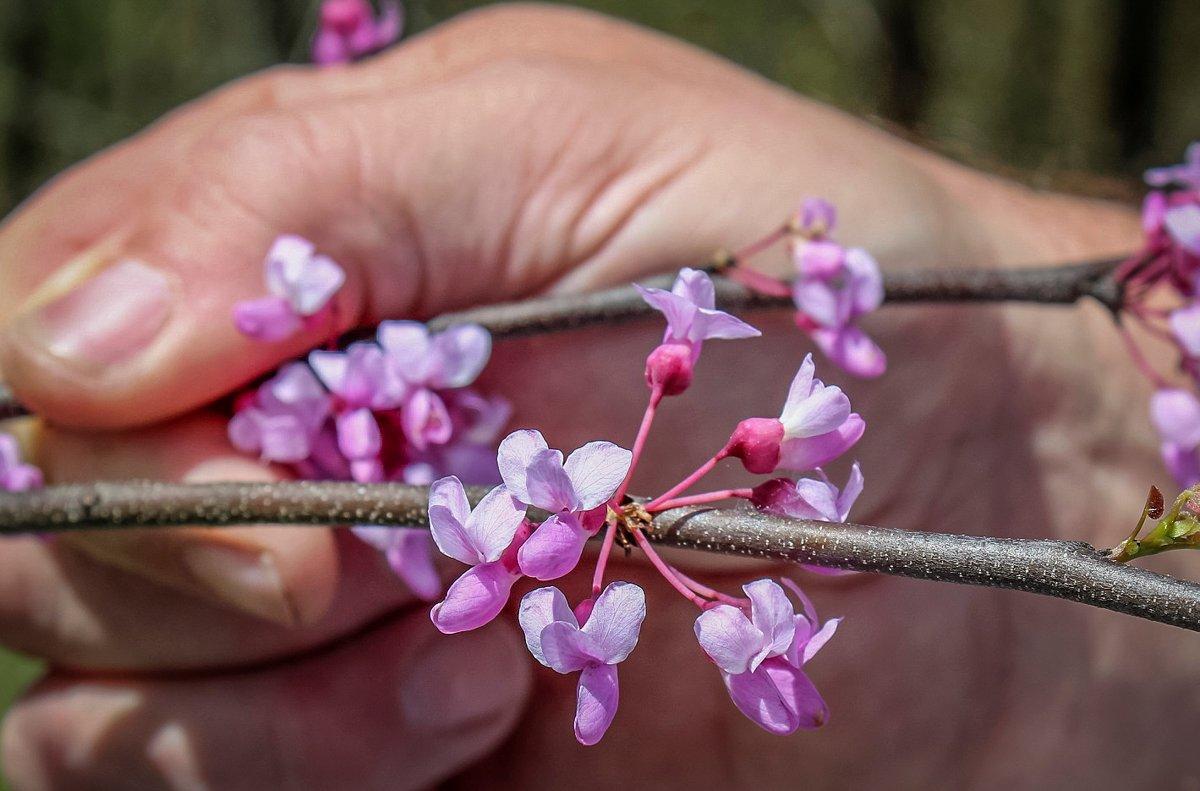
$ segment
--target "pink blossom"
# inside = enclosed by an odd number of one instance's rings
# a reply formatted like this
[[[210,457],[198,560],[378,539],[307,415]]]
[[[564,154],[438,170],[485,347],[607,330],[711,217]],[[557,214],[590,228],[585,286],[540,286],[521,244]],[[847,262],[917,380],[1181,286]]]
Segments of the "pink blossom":
[[[330,397],[310,369],[302,363],[292,363],[285,366],[273,377],[262,385],[237,411],[229,423],[228,432],[231,443],[241,451],[258,454],[264,461],[286,463],[300,462],[312,456],[318,436],[330,413]]]
[[[441,595],[443,588],[434,565],[432,553],[433,543],[428,531],[417,528],[359,525],[351,528],[354,535],[383,554],[393,572],[420,598],[426,601],[434,601]]]
[[[836,273],[808,276],[803,273],[794,281],[793,300],[801,315],[798,323],[809,332],[824,354],[851,373],[865,377],[877,377],[886,370],[886,357],[880,348],[853,323],[859,318],[875,310],[882,304],[884,295],[882,276],[874,259],[864,250],[853,248],[845,251]]]
[[[433,335],[423,323],[408,321],[386,321],[378,327],[377,338],[383,351],[386,368],[395,379],[404,383],[405,393],[402,408],[402,428],[407,439],[419,450],[448,442],[452,436],[453,426],[444,400],[437,390],[467,387],[475,380],[486,364],[491,352],[491,336],[483,327],[476,325],[459,325]]]
[[[753,490],[752,502],[761,510],[793,518],[819,520],[830,522],[845,522],[853,505],[862,491],[865,482],[859,464],[855,461],[844,488],[840,490],[831,482],[823,470],[816,469],[820,479],[804,478],[794,481],[787,479],[774,479],[761,484]]]
[[[40,468],[22,461],[19,445],[15,437],[9,434],[0,433],[0,491],[13,492],[22,492],[40,488],[45,484]]]
[[[840,388],[826,385],[815,377],[815,364],[810,353],[805,359],[792,383],[780,419],[753,418],[741,422],[733,433],[727,448],[728,454],[741,459],[747,470],[757,474],[765,474],[781,468],[798,471],[812,470],[840,456],[860,439],[865,430],[865,423],[859,415],[851,411],[850,401]]]
[[[1193,204],[1186,204],[1172,207],[1166,210],[1163,216],[1163,227],[1174,242],[1187,253],[1196,256],[1200,256],[1200,206]]]
[[[347,63],[380,50],[397,40],[402,35],[403,17],[401,5],[393,0],[383,0],[379,16],[377,20],[367,0],[324,0],[321,6],[318,30],[313,41],[312,59],[315,64],[324,66]]]
[[[550,449],[539,431],[521,430],[511,433],[500,445],[497,458],[502,479],[513,496],[522,503],[550,512],[551,516],[538,527],[520,549],[517,560],[523,573],[540,580],[556,579],[568,573],[577,565],[587,539],[603,524],[606,504],[624,479],[632,460],[632,453],[610,442],[591,442],[572,452],[565,462],[561,451]]]
[[[290,337],[305,326],[305,321],[321,312],[345,282],[345,271],[330,258],[316,254],[312,243],[298,236],[284,235],[276,239],[265,260],[265,282],[269,296],[238,303],[234,309],[234,322],[239,331],[255,340],[276,341]]]
[[[783,588],[772,580],[762,579],[742,586],[751,603],[749,616],[744,609],[725,604],[717,605],[701,614],[695,624],[695,633],[702,648],[718,667],[732,700],[742,713],[764,729],[777,734],[789,734],[800,728],[817,728],[828,720],[828,707],[802,668],[834,635],[841,619],[833,619],[820,626],[812,603],[792,581],[783,579],[801,601],[805,613],[796,613]]]
[[[650,387],[661,386],[665,395],[675,395],[684,391],[691,382],[692,372],[705,340],[750,338],[761,335],[760,331],[728,313],[715,309],[715,287],[706,272],[685,267],[679,272],[671,291],[634,285],[647,303],[666,317],[668,325],[662,342],[647,359],[646,378]]]
[[[617,665],[628,657],[636,646],[645,613],[645,595],[639,586],[624,582],[613,582],[598,596],[581,626],[562,592],[554,587],[536,589],[525,596],[521,602],[519,618],[530,651],[537,661],[561,674],[579,672],[576,715],[574,726],[576,737],[583,745],[594,745],[602,738],[615,716],[619,698]]]
[[[1197,449],[1200,444],[1200,401],[1191,392],[1180,389],[1160,389],[1153,396],[1151,402],[1151,415],[1162,440],[1161,451],[1164,462],[1180,487],[1185,488],[1200,482],[1200,454]]]
[[[1177,185],[1194,190],[1200,190],[1200,141],[1190,143],[1186,151],[1184,164],[1176,165],[1150,169],[1145,172],[1144,179],[1148,185],[1159,188]]]
[[[1169,319],[1172,334],[1186,355],[1193,357],[1200,357],[1200,300],[1194,300],[1183,307],[1171,312]]]
[[[472,511],[463,486],[457,477],[449,476],[433,483],[430,492],[428,513],[432,539],[442,553],[472,567],[450,585],[443,600],[432,607],[431,620],[440,631],[450,634],[479,628],[494,619],[505,606],[513,584],[521,577],[511,551],[524,521],[525,510],[503,485],[493,488]]]

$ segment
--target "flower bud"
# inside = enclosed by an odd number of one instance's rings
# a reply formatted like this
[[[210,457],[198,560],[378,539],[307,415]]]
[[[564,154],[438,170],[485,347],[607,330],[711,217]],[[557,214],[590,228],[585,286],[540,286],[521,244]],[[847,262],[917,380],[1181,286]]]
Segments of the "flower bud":
[[[662,343],[653,350],[647,358],[645,370],[646,383],[652,388],[660,387],[664,395],[671,396],[680,394],[690,386],[693,376],[694,362],[692,349],[686,344],[677,342]]]
[[[766,512],[783,513],[782,504],[796,498],[796,482],[787,478],[774,478],[760,484],[752,489],[750,501],[758,510]]]
[[[749,418],[739,423],[733,432],[726,447],[727,455],[741,459],[746,470],[754,474],[764,474],[772,472],[777,468],[781,457],[781,448],[784,437],[784,426],[778,419],[768,418]]]

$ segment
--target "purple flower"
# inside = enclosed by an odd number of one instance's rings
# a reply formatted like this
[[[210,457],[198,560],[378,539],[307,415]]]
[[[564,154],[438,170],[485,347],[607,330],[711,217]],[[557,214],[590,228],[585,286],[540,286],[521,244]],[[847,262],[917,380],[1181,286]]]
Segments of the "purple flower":
[[[435,601],[442,594],[442,585],[434,565],[432,552],[433,544],[429,531],[416,528],[359,525],[351,528],[354,535],[383,554],[394,573],[420,598],[426,601]]]
[[[450,634],[479,628],[494,619],[504,607],[513,585],[521,575],[509,550],[515,543],[525,515],[525,508],[502,485],[492,489],[472,511],[469,505],[464,488],[458,478],[449,476],[433,483],[430,492],[428,513],[432,538],[442,553],[472,567],[450,585],[443,600],[432,607],[431,620],[440,631]]]
[[[265,261],[265,283],[270,296],[238,303],[234,309],[234,322],[239,331],[252,338],[264,341],[278,341],[291,336],[303,327],[306,319],[319,313],[345,282],[345,271],[330,258],[315,254],[315,245],[299,236],[284,235],[277,238],[270,250]]]
[[[863,490],[864,481],[859,464],[855,461],[844,488],[840,490],[832,484],[822,469],[817,469],[820,479],[803,478],[793,481],[786,479],[774,479],[754,488],[752,501],[760,510],[799,519],[810,519],[831,522],[845,522],[853,505]]]
[[[1197,450],[1200,445],[1200,401],[1189,391],[1178,389],[1160,389],[1153,396],[1151,402],[1151,416],[1162,438],[1161,451],[1164,462],[1180,487],[1184,488],[1200,483],[1200,455]]]
[[[806,236],[810,238],[817,238],[825,236],[832,232],[836,225],[837,215],[836,207],[825,199],[814,197],[809,197],[804,200],[798,215],[799,230]]]
[[[1162,222],[1164,228],[1172,240],[1188,253],[1200,257],[1200,207],[1195,204],[1186,204],[1172,207],[1165,211]]]
[[[301,462],[312,455],[320,431],[330,413],[330,397],[308,366],[301,363],[291,363],[283,367],[274,377],[263,384],[246,405],[238,410],[229,423],[228,432],[231,443],[241,451],[258,454],[264,461],[287,463]]]
[[[833,619],[820,626],[812,603],[793,582],[784,580],[802,602],[804,614],[796,613],[783,588],[772,580],[762,579],[745,585],[743,589],[751,603],[749,616],[743,609],[722,603],[702,613],[695,623],[695,633],[702,648],[719,668],[732,700],[742,713],[768,732],[788,735],[799,728],[816,728],[828,721],[828,707],[802,668],[834,634],[841,619]]]
[[[1148,185],[1159,188],[1178,185],[1194,190],[1200,190],[1200,141],[1190,143],[1186,151],[1184,164],[1150,169],[1145,172],[1144,179]]]
[[[671,291],[634,285],[647,303],[666,317],[668,325],[662,342],[647,359],[646,378],[650,387],[661,386],[665,395],[677,395],[690,385],[693,369],[705,340],[750,338],[761,335],[760,331],[726,312],[715,309],[715,288],[709,276],[703,271],[685,268],[679,272]]]
[[[23,462],[19,445],[15,437],[9,434],[0,433],[0,491],[13,492],[23,492],[43,487],[44,479],[41,470],[36,466]]]
[[[382,0],[380,17],[376,19],[368,0],[324,0],[321,6],[318,30],[313,41],[312,59],[315,64],[325,66],[350,62],[384,48],[399,38],[403,27],[403,18],[401,6],[393,0]]]
[[[608,442],[591,442],[571,453],[564,463],[562,451],[549,449],[544,437],[534,429],[512,432],[501,444],[498,453],[498,464],[504,484],[515,498],[523,503],[550,512],[551,516],[537,528],[520,549],[517,556],[521,571],[528,576],[543,580],[555,579],[568,573],[577,565],[587,539],[603,524],[603,509],[625,477],[632,460],[632,452]]]
[[[535,589],[522,599],[518,618],[531,654],[542,664],[562,674],[579,672],[577,708],[574,726],[576,738],[584,745],[594,745],[602,738],[615,716],[619,698],[617,664],[625,660],[636,646],[645,613],[645,596],[639,585],[623,582],[613,582],[599,595],[581,627],[561,591],[554,587]]]
[[[1200,301],[1192,301],[1187,305],[1172,312],[1169,317],[1169,323],[1173,335],[1187,356],[1200,357]]]
[[[830,274],[820,273],[809,277],[803,272],[793,285],[793,301],[802,315],[800,322],[825,354],[849,372],[861,377],[877,377],[886,370],[886,357],[881,349],[853,323],[859,318],[875,310],[882,304],[884,295],[882,275],[875,260],[864,250],[853,248],[846,251],[836,271]]]
[[[865,430],[865,422],[858,414],[852,412],[849,399],[838,387],[825,385],[815,377],[815,364],[810,353],[805,359],[792,383],[780,419],[752,418],[741,422],[734,431],[726,448],[728,455],[741,459],[747,470],[756,474],[766,474],[781,468],[802,472],[814,469],[840,456],[860,439]]]
[[[452,327],[438,334],[431,334],[425,324],[409,321],[386,321],[378,327],[377,338],[383,350],[386,367],[393,378],[404,383],[405,392],[401,415],[404,434],[418,450],[448,442],[453,434],[453,426],[445,401],[436,391],[466,387],[474,381],[487,363],[491,350],[491,338],[486,329],[477,325],[463,325]]]
[[[386,478],[379,457],[383,442],[382,433],[374,411],[394,409],[404,402],[406,385],[391,375],[385,363],[383,351],[374,343],[360,342],[351,345],[343,352],[317,350],[310,353],[309,363],[316,374],[337,400],[337,412],[335,420],[338,449],[349,463],[352,476],[358,482],[379,482]]]

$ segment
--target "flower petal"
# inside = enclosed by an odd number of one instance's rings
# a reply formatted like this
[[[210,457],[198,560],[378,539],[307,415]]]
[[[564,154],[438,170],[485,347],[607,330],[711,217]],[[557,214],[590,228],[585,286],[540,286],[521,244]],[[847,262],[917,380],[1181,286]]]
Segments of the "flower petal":
[[[860,439],[865,430],[865,423],[857,413],[853,413],[834,431],[815,437],[790,439],[783,442],[778,467],[799,472],[815,469],[841,456]]]
[[[507,570],[500,561],[476,566],[469,569],[450,586],[443,601],[435,604],[431,611],[431,620],[440,631],[447,635],[475,629],[487,624],[499,614],[506,603],[514,583],[519,579],[520,575]]]
[[[572,510],[592,510],[610,499],[627,474],[632,460],[632,452],[609,442],[598,441],[588,443],[571,453],[563,467],[578,503]]]
[[[379,426],[371,410],[364,407],[340,414],[336,420],[338,447],[346,458],[350,460],[372,459],[378,455],[382,446],[382,438]]]
[[[501,485],[490,490],[479,503],[465,522],[465,532],[473,547],[480,555],[485,563],[498,560],[511,543],[525,515],[525,506],[512,497],[505,486]]]
[[[466,527],[470,512],[464,488],[456,477],[450,476],[438,480],[431,485],[428,512],[431,535],[439,550],[446,555],[468,565],[476,565],[486,561]]]
[[[637,645],[640,629],[646,613],[645,593],[638,585],[626,582],[613,582],[598,596],[590,615],[581,630],[593,637],[593,646],[597,659],[609,664],[623,662]]]
[[[788,516],[834,522],[839,521],[836,502],[837,492],[836,488],[827,482],[809,478],[803,478],[796,481],[796,498],[788,502]]]
[[[578,684],[577,710],[574,726],[576,738],[582,744],[588,746],[593,745],[601,740],[614,718],[618,707],[619,691],[617,670],[615,666],[607,665],[590,665],[582,669]]]
[[[410,392],[405,402],[401,415],[401,423],[406,439],[419,450],[424,450],[432,445],[442,445],[449,441],[453,432],[453,425],[444,401],[434,391],[421,387]]]
[[[856,460],[853,464],[846,483],[837,498],[836,509],[837,521],[846,521],[854,504],[864,488],[864,478],[859,464]]]
[[[532,504],[527,485],[527,470],[534,456],[541,451],[548,449],[548,445],[539,431],[526,429],[512,432],[500,443],[497,454],[497,461],[503,483],[517,499],[527,504]]]
[[[546,664],[557,672],[564,673],[576,672],[588,665],[598,663],[591,650],[592,638],[580,630],[574,623],[564,620],[554,620],[541,631],[540,639],[542,654]]]
[[[285,234],[277,237],[268,251],[264,264],[265,283],[268,290],[272,295],[288,298],[291,285],[299,276],[315,252],[315,245],[305,238],[291,234]]]
[[[887,356],[878,345],[857,326],[849,325],[844,327],[832,329],[818,328],[812,331],[810,335],[824,354],[847,372],[862,378],[876,378],[887,371]]]
[[[432,352],[436,358],[434,372],[428,385],[435,388],[461,388],[473,383],[487,363],[491,352],[491,334],[480,325],[469,324],[452,327],[435,336],[432,342]]]
[[[741,712],[765,730],[778,735],[790,734],[799,728],[816,728],[828,720],[828,708],[821,697],[803,671],[778,658],[766,661],[757,671],[733,675],[725,674],[724,679],[731,698]]]
[[[710,310],[715,307],[715,288],[710,276],[702,270],[685,267],[679,271],[670,292],[688,301],[698,308]]]
[[[846,251],[845,263],[847,275],[846,290],[852,314],[857,316],[874,311],[881,306],[884,298],[883,278],[878,264],[868,252],[860,248],[851,248]]]
[[[1169,320],[1172,333],[1188,355],[1195,357],[1200,355],[1200,301],[1195,301],[1170,313]]]
[[[540,525],[521,546],[517,554],[518,564],[523,574],[543,581],[556,579],[567,574],[577,566],[590,533],[584,528],[578,516],[571,513],[553,515]]]
[[[521,601],[518,618],[519,623],[524,633],[528,649],[537,661],[546,666],[550,666],[544,654],[542,646],[542,634],[544,629],[555,621],[561,621],[577,627],[577,621],[563,593],[557,587],[538,588],[526,594]]]
[[[765,658],[784,654],[792,643],[795,635],[794,609],[784,590],[774,581],[760,578],[742,587],[752,602],[751,619],[754,626],[764,637],[762,645],[749,664],[749,669],[754,671]]]
[[[400,377],[409,382],[425,384],[432,361],[431,352],[432,341],[426,324],[413,321],[385,321],[380,323],[376,335],[377,340],[386,353],[388,360]]]
[[[288,290],[289,301],[297,313],[302,316],[312,316],[322,309],[345,283],[346,275],[341,266],[326,256],[318,255],[311,258]]]
[[[689,339],[695,342],[711,339],[741,339],[757,337],[761,336],[761,331],[739,318],[723,311],[716,310],[700,309],[694,321],[692,331],[689,335]]]
[[[802,651],[793,664],[802,665],[808,662],[834,635],[843,619],[839,617],[828,620],[809,638],[804,642]],[[794,659],[789,656],[789,660]]]
[[[261,298],[239,302],[234,306],[233,319],[235,327],[244,335],[256,340],[270,342],[286,339],[297,333],[302,328],[302,322],[285,299],[275,296]]]
[[[529,496],[529,504],[550,512],[579,510],[580,502],[569,477],[565,471],[561,451],[546,448],[534,455],[526,470],[526,485]]]
[[[785,429],[785,438],[804,438],[822,435],[834,430],[842,424],[852,412],[849,399],[838,387],[818,385],[807,398],[790,403],[780,419]]]
[[[1186,448],[1193,448],[1200,444],[1200,401],[1191,392],[1181,389],[1160,389],[1153,394],[1151,401],[1151,416],[1160,434],[1164,440]]]
[[[1177,244],[1192,253],[1200,255],[1200,206],[1189,204],[1168,209],[1164,216],[1163,223],[1164,227]]]
[[[665,338],[680,341],[687,340],[698,310],[696,306],[687,298],[656,288],[649,288],[634,284],[644,300],[653,308],[664,314],[668,325]]]
[[[729,605],[719,605],[702,613],[695,622],[694,629],[697,639],[705,653],[725,672],[737,674],[746,672],[754,658],[764,646],[766,639],[763,634],[740,609]]]
[[[414,528],[362,525],[358,525],[351,528],[355,536],[383,553],[392,571],[421,599],[427,601],[437,600],[442,591],[441,580],[434,565],[430,535],[427,531]]]
[[[822,280],[798,279],[793,286],[793,301],[797,309],[822,327],[835,328],[840,326],[848,320],[848,311],[842,306],[848,304],[833,286]]]

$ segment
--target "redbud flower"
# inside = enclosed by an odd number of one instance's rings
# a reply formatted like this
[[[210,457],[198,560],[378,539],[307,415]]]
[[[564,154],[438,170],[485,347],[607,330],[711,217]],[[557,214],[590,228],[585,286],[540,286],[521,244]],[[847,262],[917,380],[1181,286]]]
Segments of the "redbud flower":
[[[751,603],[749,616],[740,608],[722,603],[701,614],[695,624],[695,633],[702,648],[720,669],[729,694],[740,711],[765,730],[778,734],[789,734],[800,728],[820,728],[828,719],[828,707],[802,668],[834,634],[841,619],[833,619],[820,626],[812,603],[793,582],[784,580],[802,602],[804,614],[796,613],[784,590],[774,581],[763,579],[744,585],[743,589]]]
[[[1200,356],[1200,301],[1194,300],[1186,306],[1171,312],[1169,319],[1172,334],[1183,350],[1188,356],[1195,357]]]
[[[581,627],[561,591],[554,587],[535,589],[522,599],[519,618],[528,648],[537,661],[561,674],[579,672],[576,715],[574,726],[576,737],[583,745],[594,745],[601,739],[615,716],[619,697],[617,665],[626,659],[636,646],[645,613],[645,596],[639,585],[623,582],[613,582],[599,595]]]
[[[1200,190],[1200,140],[1189,145],[1186,151],[1184,164],[1149,169],[1145,172],[1144,179],[1149,186],[1162,188],[1173,185],[1177,185],[1194,190]]]
[[[351,528],[354,535],[383,554],[393,572],[420,598],[426,601],[435,601],[442,593],[442,584],[433,563],[432,544],[428,531],[417,528],[359,525]]]
[[[403,20],[401,5],[393,0],[386,0],[382,3],[380,17],[376,19],[368,0],[324,0],[321,6],[318,30],[313,42],[312,61],[318,65],[330,65],[348,63],[382,49],[399,38],[402,30]]]
[[[0,434],[0,491],[13,492],[22,492],[41,488],[44,482],[43,475],[40,469],[33,465],[23,462],[19,445],[15,437],[9,434]]]
[[[741,459],[747,470],[756,474],[770,473],[779,468],[800,471],[812,470],[838,457],[855,444],[865,431],[865,423],[858,414],[852,412],[848,397],[837,386],[827,386],[815,377],[815,364],[810,353],[805,359],[792,383],[779,420],[756,418],[742,421],[734,431],[727,446],[728,455]]]
[[[858,318],[875,310],[882,304],[884,296],[882,276],[877,263],[865,250],[854,248],[845,251],[838,271],[830,276],[798,277],[793,286],[793,301],[802,315],[801,326],[805,327],[826,356],[851,373],[865,377],[880,376],[886,369],[886,357],[880,348],[853,323]]]
[[[265,261],[265,283],[270,296],[238,303],[234,309],[234,324],[243,334],[261,341],[278,341],[291,336],[303,327],[306,319],[319,313],[345,282],[345,271],[330,258],[315,254],[315,245],[299,236],[285,235],[277,238],[270,250]]]
[[[635,285],[646,302],[665,316],[668,324],[662,344],[653,351],[647,360],[646,379],[650,386],[662,385],[664,394],[673,395],[683,392],[690,383],[694,366],[699,356],[703,341],[710,339],[736,339],[758,337],[762,332],[726,312],[715,309],[715,287],[706,272],[685,267],[679,273],[671,291]]]
[[[387,368],[394,377],[405,385],[401,424],[406,437],[418,450],[449,442],[453,429],[444,399],[434,390],[466,387],[475,380],[486,364],[491,352],[491,338],[486,329],[477,325],[461,325],[433,335],[423,323],[408,321],[387,321],[380,324],[376,336],[383,350]]]
[[[1200,444],[1200,401],[1189,391],[1178,389],[1161,389],[1154,394],[1151,401],[1151,415],[1162,439],[1161,452],[1165,464],[1182,489],[1200,482],[1200,455],[1196,449]]]
[[[504,558],[524,520],[525,510],[503,485],[492,489],[474,509],[470,508],[463,485],[456,476],[448,476],[432,483],[430,492],[428,514],[432,537],[440,552],[472,567],[449,586],[444,599],[432,608],[431,619],[440,632],[450,634],[479,628],[494,619],[505,606],[512,586],[522,576],[508,557]]]
[[[302,363],[292,363],[285,366],[272,378],[263,384],[229,422],[228,433],[231,443],[241,451],[258,454],[264,461],[287,463],[301,462],[312,455],[318,434],[330,412],[330,397],[310,369]]]
[[[803,478],[795,481],[779,478],[768,481],[754,488],[751,500],[760,510],[799,519],[811,519],[832,522],[843,522],[847,520],[850,510],[863,489],[864,481],[859,464],[855,461],[845,486],[840,490],[831,483],[824,471],[818,468],[819,479]]]
[[[572,452],[565,462],[561,451],[549,449],[541,433],[532,429],[512,432],[500,445],[497,460],[504,484],[515,498],[523,503],[550,512],[551,516],[539,526],[521,547],[517,556],[521,571],[528,576],[543,580],[555,579],[568,573],[577,565],[587,539],[604,523],[604,506],[624,479],[632,460],[632,452],[609,442],[591,442]]]

